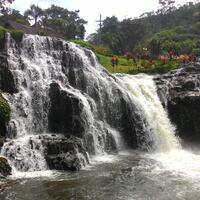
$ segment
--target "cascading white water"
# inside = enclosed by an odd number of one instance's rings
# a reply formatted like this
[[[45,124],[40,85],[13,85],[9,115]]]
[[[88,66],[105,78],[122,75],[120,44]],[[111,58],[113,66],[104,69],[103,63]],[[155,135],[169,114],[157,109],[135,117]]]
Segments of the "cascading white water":
[[[43,151],[42,144],[38,144],[39,148],[35,149],[34,147],[30,148],[30,139],[37,143],[37,139],[35,140],[33,135],[44,134],[48,133],[48,110],[50,105],[49,98],[49,85],[54,82],[58,84],[62,90],[77,97],[83,105],[82,118],[86,120],[87,127],[86,131],[93,136],[94,148],[96,154],[104,153],[106,147],[104,141],[107,135],[103,133],[105,128],[113,135],[113,138],[117,138],[117,144],[119,149],[120,142],[118,142],[120,139],[119,132],[102,121],[98,121],[94,118],[98,111],[95,103],[91,97],[77,89],[70,86],[67,76],[63,73],[62,66],[62,50],[54,48],[54,41],[49,38],[30,35],[26,35],[24,36],[20,53],[15,49],[15,46],[8,33],[7,38],[7,50],[9,66],[9,70],[12,72],[18,91],[17,93],[11,95],[6,93],[3,94],[10,104],[12,112],[10,122],[8,126],[8,136],[11,138],[17,138],[11,142],[5,143],[2,149],[2,153],[7,156],[10,157],[16,168],[23,171],[44,170],[48,168],[44,163]],[[93,53],[90,53],[90,60],[85,51],[74,44],[65,42],[64,44],[68,47],[72,57],[76,58],[77,55],[82,62],[83,68],[87,67],[94,77],[106,80],[105,84],[109,85],[109,82],[105,78],[100,76],[99,71],[101,67],[97,62],[96,58]],[[19,164],[19,160],[24,160],[24,166]],[[91,88],[93,83],[89,83],[88,91]],[[9,150],[8,149],[10,145],[14,145]],[[79,81],[79,77],[76,77],[77,81]],[[103,97],[99,100],[103,101]]]
[[[150,154],[147,156],[162,164],[157,166],[154,170],[158,172],[167,170],[169,171],[173,171],[173,173],[182,177],[183,176],[189,179],[192,178],[200,178],[199,162],[200,164],[200,157],[199,153],[193,153],[192,151],[184,150],[181,146],[178,139],[175,135],[175,129],[171,123],[168,117],[166,112],[163,107],[159,98],[156,91],[156,87],[152,76],[141,74],[139,75],[118,75],[123,84],[125,84],[127,88],[130,92],[134,99],[134,102],[137,104],[147,121],[146,128],[146,138],[154,141],[153,149],[155,150],[153,154]],[[152,151],[152,146],[148,148]],[[146,142],[142,145],[148,145]]]
[[[98,62],[94,54],[79,47],[74,44],[63,41],[58,41],[51,38],[28,35],[25,35],[22,42],[22,46],[19,51],[8,35],[7,48],[9,68],[13,75],[18,92],[12,95],[4,93],[4,95],[9,102],[12,110],[11,116],[11,120],[8,127],[8,136],[12,139],[3,145],[2,153],[9,158],[18,170],[25,171],[46,170],[48,168],[45,162],[43,145],[37,136],[48,134],[48,114],[50,106],[49,88],[52,83],[56,83],[62,91],[72,96],[76,97],[83,106],[79,117],[83,120],[84,128],[84,137],[86,145],[96,155],[100,155],[121,150],[124,146],[123,134],[127,134],[126,139],[129,146],[136,143],[132,140],[138,140],[134,137],[141,137],[145,138],[143,143],[140,143],[142,149],[161,151],[166,151],[174,147],[178,147],[178,142],[174,135],[174,130],[165,112],[157,95],[155,86],[151,77],[143,75],[137,76],[123,75],[115,77],[108,74]],[[70,54],[66,61],[69,65],[63,69],[63,55]],[[140,135],[137,131],[137,120],[140,121]],[[84,157],[76,148],[77,157]],[[61,42],[62,46],[55,47],[55,42]],[[92,135],[92,142],[86,138]],[[72,135],[77,132],[72,128]],[[71,119],[76,120],[77,115]],[[137,113],[137,117],[133,116]]]
[[[118,76],[125,85],[130,92],[136,105],[139,107],[142,114],[148,123],[145,125],[146,133],[147,133],[146,137],[148,137],[147,142],[142,145],[148,146],[148,140],[153,141],[153,149],[156,151],[168,151],[175,148],[175,149],[180,147],[178,140],[175,136],[175,129],[172,125],[167,115],[166,111],[165,111],[157,94],[156,87],[153,80],[153,77],[147,75],[142,74],[138,75],[124,75]],[[150,146],[148,150],[152,150],[152,146]]]

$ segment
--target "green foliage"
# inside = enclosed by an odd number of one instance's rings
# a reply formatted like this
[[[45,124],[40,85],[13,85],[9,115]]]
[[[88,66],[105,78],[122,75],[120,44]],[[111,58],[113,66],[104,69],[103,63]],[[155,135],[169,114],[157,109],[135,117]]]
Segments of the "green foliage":
[[[146,48],[151,52],[151,55],[156,56],[163,53],[168,51],[175,50],[177,54],[191,53],[192,49],[197,47],[197,41],[200,41],[200,24],[199,20],[200,14],[200,3],[194,4],[190,3],[182,6],[177,9],[173,6],[173,1],[161,0],[160,3],[162,4],[161,9],[156,12],[146,13],[139,18],[135,19],[127,19],[120,21],[114,16],[106,18],[103,22],[102,28],[95,33],[88,37],[89,38],[89,42],[98,46],[102,45],[107,47],[112,50],[112,54],[123,55],[127,52],[143,53],[143,49]]]
[[[131,60],[128,61],[126,58],[122,57],[118,57],[119,62],[118,66],[113,67],[111,63],[111,61],[112,57],[106,56],[105,55],[97,54],[97,57],[101,65],[105,67],[110,73],[130,73],[128,72],[132,69],[133,65]]]
[[[43,10],[43,15],[41,19],[41,23],[45,28],[50,29],[51,29],[57,32],[61,35],[69,40],[74,39],[83,39],[84,37],[85,32],[85,28],[84,26],[87,22],[83,19],[79,17],[79,10],[74,11],[70,11],[65,8],[60,7],[55,5],[51,5],[51,7],[45,10]]]
[[[148,50],[149,49],[152,56],[152,57],[156,57],[160,55],[161,51],[161,42],[159,40],[153,39],[152,39],[149,44],[148,46]]]
[[[111,54],[110,49],[105,47],[99,46],[94,46],[94,50],[96,53],[97,54],[98,54],[106,56],[111,56]]]
[[[9,22],[10,21],[15,22],[26,25],[29,25],[29,23],[25,18],[24,16],[20,14],[20,12],[16,10],[11,10],[13,11],[8,14],[0,16],[0,26],[2,26],[9,29],[10,27],[11,29]]]
[[[198,57],[200,54],[200,48],[194,48],[192,51],[192,53],[196,54]]]
[[[5,34],[7,30],[4,28],[0,26],[0,48],[2,48],[4,43],[5,38]]]
[[[6,32],[9,32],[14,40],[17,42],[21,42],[22,39],[24,34],[23,31],[18,30],[14,30],[6,29],[0,26],[0,48],[3,48],[5,37]]]
[[[24,15],[27,19],[34,20],[34,21],[35,27],[37,23],[39,19],[39,18],[43,16],[43,10],[39,7],[33,4],[29,7],[31,8],[27,10],[24,12]]]
[[[10,115],[11,109],[7,101],[5,100],[1,94],[0,95],[0,121],[4,123],[8,122],[10,119]]]
[[[0,13],[6,14],[6,12],[7,14],[9,10],[8,6],[8,3],[12,4],[11,3],[15,0],[0,0]]]
[[[70,40],[73,42],[83,47],[91,50],[94,51],[95,49],[93,45],[83,40]]]
[[[24,34],[24,32],[19,30],[13,30],[10,32],[13,39],[17,42],[21,42]]]

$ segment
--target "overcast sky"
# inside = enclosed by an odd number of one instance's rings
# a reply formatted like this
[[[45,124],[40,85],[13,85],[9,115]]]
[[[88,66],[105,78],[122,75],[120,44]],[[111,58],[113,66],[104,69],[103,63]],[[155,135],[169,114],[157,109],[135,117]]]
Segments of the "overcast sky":
[[[29,8],[31,4],[35,4],[43,8],[48,8],[51,4],[55,4],[66,8],[69,10],[80,10],[80,16],[88,22],[86,29],[86,36],[96,31],[98,27],[98,23],[94,21],[99,19],[101,13],[103,18],[115,15],[120,20],[127,18],[132,18],[140,16],[144,12],[155,10],[158,8],[158,0],[15,0],[13,4],[12,3],[12,8],[19,10],[23,13],[27,9]],[[193,0],[176,0],[176,5],[184,4],[189,1],[196,2]]]

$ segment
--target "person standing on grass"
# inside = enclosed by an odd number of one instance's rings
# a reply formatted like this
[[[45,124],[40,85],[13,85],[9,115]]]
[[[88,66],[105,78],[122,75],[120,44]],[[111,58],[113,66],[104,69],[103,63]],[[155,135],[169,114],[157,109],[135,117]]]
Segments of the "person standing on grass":
[[[119,63],[118,57],[115,57],[115,63],[117,67]]]
[[[111,62],[113,69],[114,67],[116,62],[116,58],[114,56],[111,58]]]

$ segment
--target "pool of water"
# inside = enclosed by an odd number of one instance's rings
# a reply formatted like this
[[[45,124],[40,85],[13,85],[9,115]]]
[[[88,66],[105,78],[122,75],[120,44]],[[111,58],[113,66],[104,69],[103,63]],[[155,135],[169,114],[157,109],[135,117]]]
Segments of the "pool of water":
[[[6,185],[1,186],[0,195],[0,199],[5,200],[200,200],[200,155],[181,150],[177,150],[169,153],[151,154],[140,153],[136,152],[122,153],[116,156],[103,156],[92,159],[92,164],[86,168],[78,172],[65,172],[51,171],[28,173],[15,173],[10,179]]]

